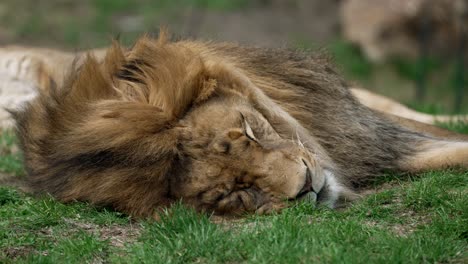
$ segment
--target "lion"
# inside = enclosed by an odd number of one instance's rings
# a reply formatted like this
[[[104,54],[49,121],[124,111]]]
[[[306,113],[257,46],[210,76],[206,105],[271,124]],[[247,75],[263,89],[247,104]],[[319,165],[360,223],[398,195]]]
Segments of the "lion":
[[[64,66],[72,64],[63,79],[52,77],[42,87],[35,98],[12,112],[24,157],[25,166],[32,188],[38,193],[49,193],[62,202],[85,201],[97,206],[109,207],[134,217],[155,217],[159,211],[179,201],[199,211],[223,215],[262,214],[280,211],[294,201],[305,201],[334,208],[342,207],[360,198],[359,189],[389,171],[414,173],[452,167],[468,168],[468,142],[466,136],[372,109],[359,102],[344,79],[334,70],[326,55],[281,49],[268,49],[231,44],[189,40],[169,41],[166,33],[162,32],[159,38],[142,37],[130,49],[115,43],[106,52],[82,57],[74,62],[46,65],[63,71]]]

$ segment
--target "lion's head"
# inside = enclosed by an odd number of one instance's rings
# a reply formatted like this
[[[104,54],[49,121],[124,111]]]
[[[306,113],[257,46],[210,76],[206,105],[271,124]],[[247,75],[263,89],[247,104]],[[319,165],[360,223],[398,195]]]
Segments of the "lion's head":
[[[25,163],[36,190],[49,192],[63,201],[82,200],[101,205],[107,205],[135,216],[149,216],[157,208],[179,200],[200,210],[220,213],[269,212],[282,208],[289,199],[315,199],[325,184],[325,171],[310,151],[304,147],[296,135],[280,135],[275,124],[265,118],[238,86],[242,84],[214,58],[209,61],[180,43],[168,43],[162,37],[159,41],[143,38],[129,51],[115,44],[101,63],[91,57],[65,81],[65,86],[44,91],[22,111],[15,114],[25,156]]]
[[[191,111],[179,124],[185,128],[179,143],[179,157],[177,166],[180,166],[179,178],[171,188],[175,197],[180,198],[200,208],[216,211],[220,213],[233,213],[246,211],[266,212],[281,208],[287,199],[306,198],[313,198],[313,192],[318,193],[324,184],[323,172],[312,155],[296,139],[280,137],[271,124],[241,95],[226,91],[220,92],[209,101]]]

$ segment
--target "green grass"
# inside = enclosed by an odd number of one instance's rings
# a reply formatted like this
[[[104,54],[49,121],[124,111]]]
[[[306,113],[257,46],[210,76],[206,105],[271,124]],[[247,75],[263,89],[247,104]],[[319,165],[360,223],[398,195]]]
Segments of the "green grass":
[[[300,203],[280,214],[269,216],[252,216],[245,219],[214,224],[207,215],[200,215],[179,205],[172,208],[160,222],[141,222],[137,224],[140,236],[121,247],[113,246],[109,240],[102,237],[99,230],[115,226],[123,228],[131,226],[130,221],[114,212],[100,211],[81,203],[63,205],[50,198],[35,199],[9,188],[0,188],[0,256],[5,262],[48,263],[80,263],[84,260],[90,262],[101,260],[117,263],[183,263],[191,262],[212,263],[234,262],[267,263],[331,262],[361,263],[365,262],[380,263],[462,262],[467,259],[468,197],[466,193],[468,173],[435,172],[423,175],[418,179],[371,196],[345,211],[339,212]],[[13,249],[18,250],[12,259]],[[93,226],[89,230],[82,227]]]
[[[22,175],[23,173],[22,158],[17,146],[16,145],[16,140],[13,132],[9,131],[2,132],[0,129],[0,173],[2,172],[17,175]]]
[[[240,219],[222,219],[198,214],[180,205],[175,206],[163,215],[161,221],[133,221],[120,213],[105,209],[99,209],[84,203],[61,204],[48,196],[34,197],[11,187],[0,187],[0,263],[93,263],[98,262],[121,263],[223,263],[227,262],[264,263],[304,263],[308,262],[333,263],[429,263],[442,262],[466,263],[468,257],[468,172],[464,170],[453,170],[429,172],[411,177],[392,174],[385,174],[374,188],[386,187],[345,210],[335,211],[306,204],[296,204],[281,213],[267,216],[250,216]],[[1,171],[20,175],[20,158],[11,159],[7,156],[0,157]],[[13,147],[15,140],[11,133],[4,133],[1,138],[3,146]],[[457,124],[450,127],[461,132],[466,131],[468,126]]]

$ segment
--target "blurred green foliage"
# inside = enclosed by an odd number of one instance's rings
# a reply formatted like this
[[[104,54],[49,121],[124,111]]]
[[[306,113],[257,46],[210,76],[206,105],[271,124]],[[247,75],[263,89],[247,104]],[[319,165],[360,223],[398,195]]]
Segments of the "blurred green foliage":
[[[411,80],[416,81],[421,77],[421,71],[425,71],[428,75],[432,73],[443,66],[440,59],[432,58],[424,58],[420,60],[415,60],[400,58],[393,58],[390,63],[392,66],[401,77]]]
[[[341,40],[337,40],[330,44],[329,48],[333,55],[337,64],[343,69],[345,75],[352,79],[365,80],[369,79],[373,72],[373,66],[357,47],[348,42]]]
[[[93,3],[97,10],[105,14],[111,14],[115,12],[124,12],[140,10],[149,8],[155,10],[164,10],[168,8],[177,8],[189,6],[211,10],[230,10],[244,8],[249,4],[249,0],[160,0],[156,1],[148,0],[138,0],[134,1],[124,0],[94,0]]]
[[[454,112],[453,107],[448,106],[454,104],[457,96],[461,98],[464,102],[468,101],[467,94],[455,94],[456,89],[462,85],[459,74],[456,74],[459,66],[454,60],[431,57],[418,59],[402,58],[392,58],[388,63],[382,64],[374,64],[367,59],[358,47],[348,42],[339,39],[329,44],[328,49],[332,54],[338,67],[341,69],[346,78],[360,82],[371,89],[375,78],[380,78],[383,72],[392,72],[396,75],[395,77],[403,81],[409,81],[414,88],[422,83],[429,97],[422,100],[417,100],[413,96],[411,100],[407,100],[407,104],[416,110],[433,114],[450,113]],[[302,40],[298,46],[302,48],[307,47],[315,47]],[[468,102],[461,106],[461,112],[468,112]],[[465,69],[463,76],[468,76],[468,69]],[[396,84],[392,89],[399,90]],[[464,87],[468,86],[465,79]]]

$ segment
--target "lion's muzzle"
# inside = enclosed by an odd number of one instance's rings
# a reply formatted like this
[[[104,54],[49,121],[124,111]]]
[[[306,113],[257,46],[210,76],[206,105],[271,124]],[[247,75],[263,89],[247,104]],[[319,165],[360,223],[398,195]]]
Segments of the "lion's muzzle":
[[[305,200],[309,202],[314,203],[317,201],[317,197],[322,189],[324,185],[324,177],[321,169],[316,166],[313,173],[307,161],[303,159],[302,160],[306,168],[304,184],[302,188],[298,193],[294,200]]]

